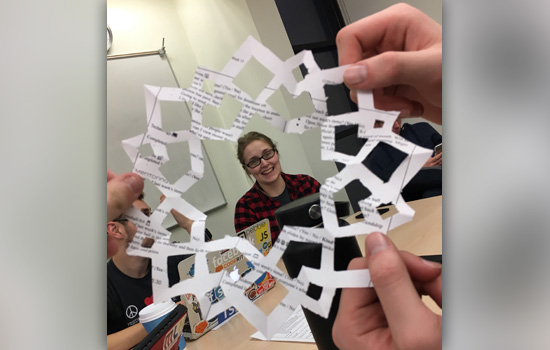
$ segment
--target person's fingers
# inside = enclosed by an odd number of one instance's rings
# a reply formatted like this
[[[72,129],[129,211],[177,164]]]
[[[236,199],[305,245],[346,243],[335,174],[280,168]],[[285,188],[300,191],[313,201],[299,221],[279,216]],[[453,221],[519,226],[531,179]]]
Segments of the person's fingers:
[[[359,20],[341,29],[337,34],[336,41],[340,65],[350,64],[361,60],[364,52],[369,52],[375,49],[379,52],[389,50],[405,50],[409,45],[405,45],[407,39],[414,39],[414,36],[407,35],[407,32],[419,27],[423,30],[429,27],[433,21],[426,15],[420,11],[406,4],[398,4]]]
[[[409,252],[405,251],[399,251],[400,256],[403,261],[412,280],[422,282],[426,282],[431,281],[435,279],[442,274],[442,265],[435,262],[431,262]]]
[[[439,24],[421,11],[407,4],[397,4],[346,26],[339,31],[336,37],[336,41],[340,65],[352,64],[363,59],[365,54],[374,51],[378,53],[389,51],[412,51],[421,50],[441,42],[442,30]]]
[[[107,181],[109,181],[113,178],[116,177],[116,174],[112,171],[109,169],[107,169]]]
[[[404,97],[391,96],[383,94],[380,89],[374,89],[373,92],[374,104],[375,108],[382,110],[391,111],[400,111],[404,117],[418,117],[422,116],[424,109],[422,105],[416,101],[410,100]],[[349,94],[350,98],[354,103],[358,104],[357,90],[351,88]]]
[[[422,84],[427,86],[438,84],[441,86],[440,81],[430,81],[430,79],[441,79],[441,75],[433,74],[434,71],[442,67],[441,61],[442,57],[440,49],[433,48],[420,51],[403,52],[393,51],[385,52],[367,59],[360,61],[346,69],[344,73],[344,82],[350,89],[367,90],[402,84],[415,86]]]
[[[436,303],[442,309],[442,275],[440,275],[433,280],[429,282],[423,283],[418,286],[418,288],[421,294],[430,296]]]
[[[400,111],[403,117],[420,117],[423,113],[424,108],[421,104],[416,101],[411,100],[405,97],[398,96],[392,95],[386,95],[382,89],[374,89],[373,92],[374,105],[377,109],[389,111]]]
[[[373,292],[372,288],[345,288],[342,290],[341,305],[339,309],[341,311],[343,306],[345,313],[346,315],[346,312],[368,304],[376,300],[376,296]],[[348,266],[348,270],[364,269],[368,269],[367,260],[363,258],[355,258],[350,261]],[[348,297],[344,298],[344,293]]]
[[[356,104],[358,104],[357,91],[358,90],[350,89],[349,96],[352,101]]]
[[[373,288],[344,288],[341,293],[340,302],[337,315],[332,330],[333,340],[338,347],[343,349],[354,348],[364,345],[363,340],[364,336],[368,335],[373,329],[387,327],[387,323],[381,306],[377,299],[376,293]],[[349,263],[348,270],[368,268],[366,258],[355,258]]]
[[[429,261],[422,258],[409,252],[403,251],[399,251],[401,257],[409,273],[415,287],[420,294],[425,295],[429,295],[442,308],[442,265],[438,263]]]
[[[121,215],[125,211],[126,211],[139,196],[143,190],[144,186],[143,179],[138,174],[132,173],[125,173],[111,178],[107,183],[107,220],[109,221],[114,219]]]
[[[381,304],[384,310],[388,323],[391,329],[410,329],[412,325],[422,324],[423,320],[426,316],[426,312],[430,312],[421,300],[408,272],[406,266],[399,253],[391,241],[385,235],[375,232],[368,235],[365,242],[368,262],[371,279]]]
[[[378,109],[392,111],[400,111],[403,117],[417,117],[421,116],[433,122],[440,124],[441,122],[442,110],[440,106],[440,99],[438,102],[438,94],[431,92],[436,97],[430,100],[426,99],[416,88],[406,85],[392,85],[381,88],[373,89],[374,106]],[[357,89],[350,88],[350,98],[356,103],[358,103],[357,94]],[[427,87],[425,89],[435,88],[433,87]]]

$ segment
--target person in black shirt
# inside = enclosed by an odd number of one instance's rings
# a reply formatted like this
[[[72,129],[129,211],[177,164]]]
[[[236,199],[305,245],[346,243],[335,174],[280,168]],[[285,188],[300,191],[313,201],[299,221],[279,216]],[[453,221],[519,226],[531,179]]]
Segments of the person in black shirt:
[[[432,197],[442,194],[442,151],[437,154],[434,152],[424,165],[422,169],[416,174],[402,190],[402,196],[405,201],[409,201]],[[406,154],[387,144],[383,143],[379,143],[368,156],[365,163],[368,168],[380,178],[384,181],[388,181],[394,171],[401,163],[406,158]],[[401,127],[401,118],[397,118],[392,127],[392,131],[409,141],[421,147],[433,149],[438,145],[442,143],[442,136],[429,124],[425,122],[421,122],[413,124],[404,123]],[[377,121],[374,127],[381,127],[384,122]]]
[[[121,216],[107,223],[107,232],[116,242],[118,246],[117,252],[107,264],[107,349],[111,350],[118,349],[128,349],[140,342],[147,334],[146,330],[139,322],[139,311],[153,302],[151,263],[149,258],[128,255],[125,250],[136,234],[138,228],[129,220]],[[180,279],[177,270],[177,264],[190,255],[168,256],[168,276],[170,285],[177,283]],[[193,221],[176,211],[171,210],[179,225],[189,231]],[[143,199],[144,195],[142,193],[137,200],[132,205],[149,217],[151,209]],[[142,242],[142,246],[150,246],[154,243],[152,239],[146,239]],[[207,241],[212,237],[207,229],[204,236]]]
[[[151,270],[150,259],[138,256],[131,256],[126,253],[126,249],[138,230],[135,225],[123,216],[107,222],[107,233],[114,238],[118,246],[117,252],[107,264],[107,349],[128,349],[137,344],[148,334],[145,329],[139,322],[139,310],[152,302]],[[143,196],[132,204],[146,214],[150,214],[150,207],[142,200]]]

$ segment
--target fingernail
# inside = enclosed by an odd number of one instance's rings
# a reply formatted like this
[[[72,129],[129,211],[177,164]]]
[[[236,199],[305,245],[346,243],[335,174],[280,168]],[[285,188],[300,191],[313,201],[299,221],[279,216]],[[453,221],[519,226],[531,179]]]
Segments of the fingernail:
[[[367,71],[365,66],[361,65],[356,65],[349,67],[344,73],[344,79],[345,83],[350,84],[357,84],[362,82],[366,80],[367,76]]]
[[[122,179],[124,182],[129,185],[134,193],[139,194],[142,192],[143,188],[143,181],[139,175],[135,174],[130,174]]]
[[[409,118],[410,116],[410,111],[408,110],[402,110],[398,116],[398,117],[403,118]]]
[[[433,268],[442,269],[442,264],[441,264],[434,262],[421,258],[422,262],[429,266]]]
[[[374,233],[369,234],[366,239],[366,247],[368,251],[371,256],[375,254],[388,248],[388,244],[385,237],[381,233],[377,232],[372,232]]]

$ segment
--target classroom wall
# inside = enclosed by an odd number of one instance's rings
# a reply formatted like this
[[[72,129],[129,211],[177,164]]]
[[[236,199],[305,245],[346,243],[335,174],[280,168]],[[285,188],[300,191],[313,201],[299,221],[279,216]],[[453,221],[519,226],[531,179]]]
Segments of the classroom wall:
[[[251,35],[268,47],[283,60],[291,57],[293,53],[274,1],[270,0],[159,0],[152,2],[148,0],[108,0],[107,21],[113,31],[114,41],[109,55],[157,50],[165,37],[166,54],[181,87],[190,86],[198,62],[202,66],[221,70],[244,40]],[[206,140],[203,143],[228,204],[208,213],[207,226],[212,232],[215,238],[234,233],[233,225],[234,205],[253,183],[245,174],[236,157],[236,143],[230,145],[226,142]],[[259,117],[253,117],[245,131],[257,130],[264,133],[277,141],[280,152],[283,171],[290,173],[304,173],[312,175],[321,182],[338,172],[334,163],[310,160],[311,155],[319,152],[319,131],[309,131],[303,136],[284,134],[274,129]],[[228,127],[231,122],[223,108],[218,111],[211,109],[207,110],[209,126]],[[275,109],[286,115],[290,114],[284,97],[273,104]],[[177,226],[173,231],[173,239],[185,239],[188,234]],[[336,200],[348,200],[343,191],[336,196]]]
[[[316,179],[322,183],[328,178],[338,173],[337,167],[333,162],[321,161],[320,154],[321,129],[317,128],[305,132],[300,135],[291,135],[283,134],[270,128],[268,132],[273,132],[281,149],[283,171],[290,173],[304,173],[313,175]],[[282,59],[286,59],[294,55],[291,45],[274,0],[247,0],[248,7],[256,26],[260,41]],[[285,116],[294,115],[298,110],[302,111],[307,109],[307,98],[297,103],[293,101],[286,95],[281,95],[283,103],[273,102],[273,106]],[[347,194],[343,190],[334,194],[334,199],[338,201],[349,201]],[[252,123],[248,126],[262,127]],[[289,105],[296,109],[289,110]],[[294,156],[284,156],[290,154]],[[299,72],[294,72],[299,75]]]
[[[113,44],[107,55],[123,54],[159,50],[162,45],[162,39],[165,38],[166,53],[180,86],[185,86],[191,83],[194,71],[188,67],[197,67],[196,59],[190,43],[184,34],[184,30],[172,0],[158,0],[153,2],[144,0],[109,0],[107,4],[107,22],[113,33]],[[173,232],[173,239],[184,239],[189,236],[186,231],[178,227]]]
[[[363,0],[338,0],[344,19],[347,24],[354,22],[362,18],[380,11],[392,5],[399,3],[406,3],[422,11],[439,23],[442,24],[442,0],[408,0],[404,1],[388,0],[367,1]],[[426,120],[422,118],[404,118],[402,123],[408,123],[412,124],[418,122],[426,122]],[[430,122],[429,122],[439,133],[443,134],[443,126]]]

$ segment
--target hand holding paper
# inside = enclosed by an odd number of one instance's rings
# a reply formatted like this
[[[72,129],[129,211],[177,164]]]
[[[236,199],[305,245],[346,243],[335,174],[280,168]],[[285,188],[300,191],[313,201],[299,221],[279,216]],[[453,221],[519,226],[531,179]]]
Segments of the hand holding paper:
[[[198,67],[192,85],[187,88],[173,88],[145,86],[148,131],[124,141],[122,146],[134,164],[133,171],[154,184],[166,197],[149,218],[133,208],[125,213],[139,229],[127,253],[152,258],[153,290],[155,300],[165,300],[173,296],[188,293],[195,294],[207,319],[233,305],[269,339],[300,305],[327,318],[335,289],[345,287],[366,287],[370,285],[369,271],[365,269],[346,271],[334,271],[333,267],[335,238],[380,231],[384,233],[412,219],[413,212],[401,198],[400,191],[423,165],[431,154],[431,150],[420,148],[392,132],[390,128],[399,113],[375,110],[371,91],[358,93],[359,111],[345,115],[327,116],[325,84],[342,84],[345,67],[321,70],[314,61],[311,52],[302,52],[284,62],[252,38],[248,38],[221,72]],[[259,115],[276,129],[288,133],[302,133],[313,128],[322,128],[321,160],[345,163],[345,169],[322,184],[320,195],[324,228],[309,228],[286,226],[268,255],[264,256],[246,239],[227,236],[223,239],[205,242],[204,237],[206,215],[192,206],[182,198],[190,187],[203,176],[203,159],[200,140],[236,141],[254,114]],[[333,195],[353,180],[358,180],[373,193],[359,203],[365,221],[346,227],[338,227]],[[303,267],[297,278],[292,279],[276,266],[290,241],[317,243],[322,246],[321,269]],[[289,292],[268,316],[242,294],[265,270],[275,277]],[[256,268],[236,282],[223,271],[209,274],[205,253],[224,249],[238,249]],[[387,143],[408,155],[386,184],[361,163],[379,142]],[[310,93],[315,111],[311,114],[287,121],[268,104],[269,97],[283,85],[295,98],[304,92]],[[274,77],[254,99],[234,84],[233,80],[252,57],[274,73]],[[169,160],[166,145],[177,142],[188,142],[191,156],[191,170],[171,184],[158,169]],[[241,109],[229,129],[209,127],[202,125],[202,113],[205,106],[219,107],[225,94],[242,103]],[[163,130],[159,101],[188,102],[192,104],[192,122],[189,130]],[[359,136],[368,139],[358,155],[348,155],[336,151],[334,137],[336,126],[352,124],[359,125]],[[168,287],[166,256],[195,253],[195,272],[193,277]],[[170,233],[160,225],[173,208],[193,221],[190,243],[175,243],[170,241]],[[390,202],[395,203],[398,213],[388,219],[382,219],[376,210],[377,205]],[[223,288],[225,298],[214,304],[210,303],[206,293],[219,285]],[[310,282],[323,287],[320,300],[308,298],[306,291]],[[307,68],[307,76],[298,83],[291,72],[302,64]],[[154,154],[144,158],[138,149],[148,143]],[[202,90],[205,80],[213,81],[213,93]],[[151,247],[142,247],[139,242],[151,237],[156,243]],[[386,122],[382,128],[373,128],[376,119]]]
[[[338,348],[343,350],[360,348],[379,349],[434,349],[441,348],[442,326],[442,317],[430,311],[418,294],[430,295],[441,308],[442,302],[441,279],[441,265],[427,261],[407,252],[399,252],[390,240],[380,233],[372,233],[365,241],[367,257],[354,259],[350,264],[349,269],[360,269],[369,268],[375,289],[358,288],[354,289],[343,289],[341,297],[339,311],[333,329],[333,338]]]

